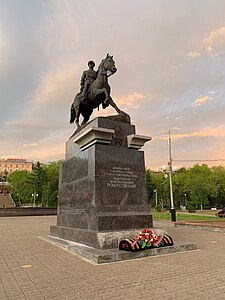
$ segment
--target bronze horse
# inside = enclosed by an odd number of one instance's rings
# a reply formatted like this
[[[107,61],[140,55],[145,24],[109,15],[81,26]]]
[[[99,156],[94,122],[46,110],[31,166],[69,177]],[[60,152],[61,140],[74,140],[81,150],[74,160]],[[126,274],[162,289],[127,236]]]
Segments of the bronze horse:
[[[96,80],[91,84],[89,88],[87,94],[87,98],[86,96],[83,100],[80,92],[75,97],[71,107],[70,123],[76,123],[79,128],[79,121],[80,113],[83,117],[82,125],[87,123],[94,109],[99,107],[102,104],[103,109],[110,105],[116,110],[119,115],[122,112],[117,106],[111,97],[110,94],[111,89],[108,83],[108,77],[112,75],[117,71],[113,57],[107,54],[106,58],[102,60],[98,68]]]

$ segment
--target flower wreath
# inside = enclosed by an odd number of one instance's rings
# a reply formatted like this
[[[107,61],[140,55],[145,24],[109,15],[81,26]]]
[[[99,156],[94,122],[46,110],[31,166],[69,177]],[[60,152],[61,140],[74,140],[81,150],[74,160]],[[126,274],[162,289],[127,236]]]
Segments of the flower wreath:
[[[149,229],[144,229],[140,231],[138,235],[137,235],[133,238],[124,238],[126,239],[120,241],[119,246],[119,250],[132,251],[139,251],[152,248],[159,247],[171,246],[174,244],[171,236],[162,232],[161,234],[157,235],[153,230]]]
[[[163,237],[163,235],[159,236],[157,236],[153,230],[148,229],[144,229],[140,231],[139,234],[134,237],[134,241],[131,245],[131,247],[134,247],[136,244],[137,242],[141,247],[142,249],[152,247],[157,247],[160,242],[162,241]]]

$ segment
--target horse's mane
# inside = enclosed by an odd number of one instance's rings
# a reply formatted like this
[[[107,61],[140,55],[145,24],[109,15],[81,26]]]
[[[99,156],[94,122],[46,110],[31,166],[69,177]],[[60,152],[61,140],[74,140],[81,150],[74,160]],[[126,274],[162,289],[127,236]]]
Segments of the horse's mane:
[[[102,63],[100,63],[96,72],[97,72],[97,76],[98,75],[100,68],[104,60],[103,58],[101,62]]]

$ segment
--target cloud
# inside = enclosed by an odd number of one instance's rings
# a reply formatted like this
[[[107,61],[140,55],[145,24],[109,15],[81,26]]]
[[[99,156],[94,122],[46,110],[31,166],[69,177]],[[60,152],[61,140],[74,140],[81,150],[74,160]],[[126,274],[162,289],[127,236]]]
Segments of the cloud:
[[[50,160],[64,157],[64,143],[74,131],[75,127],[69,125],[69,118],[70,106],[73,100],[74,94],[76,91],[76,87],[74,87],[75,78],[79,76],[80,78],[80,73],[77,69],[77,65],[72,64],[72,66],[61,68],[59,67],[57,70],[44,74],[41,79],[39,84],[33,92],[28,96],[29,100],[26,105],[21,115],[14,115],[13,119],[5,122],[3,127],[0,131],[2,143],[1,152],[7,156],[7,149],[17,149],[17,152],[27,158],[34,160]]]
[[[201,54],[199,50],[196,50],[189,52],[187,56],[189,60],[190,59],[194,59],[200,56],[201,56]]]
[[[171,134],[172,140],[184,139],[193,138],[209,137],[220,138],[224,138],[225,136],[225,128],[221,126],[217,126],[219,127],[211,128],[203,128],[203,129],[199,131],[195,131],[188,133],[173,133]],[[166,140],[168,139],[168,135],[162,135],[154,138],[154,140]]]
[[[60,128],[60,126],[66,123],[66,120],[61,116],[69,114],[70,104],[72,103],[74,94],[74,88],[73,86],[74,82],[74,78],[77,78],[76,66],[64,68],[65,69],[60,68],[54,72],[50,72],[42,76],[40,84],[30,96],[23,114],[19,119],[6,122],[5,125],[9,127],[16,132],[23,131],[28,132],[32,130],[35,131],[39,130],[39,132],[45,130],[43,131],[50,132],[55,131]]]
[[[0,70],[2,70],[4,66],[5,64],[6,66],[7,50],[7,46],[5,36],[2,30],[0,28]]]
[[[207,37],[206,37],[201,40],[201,44],[199,48],[200,49],[193,50],[188,53],[187,58],[188,59],[190,60],[198,58],[203,55],[206,54],[209,56],[216,56],[221,53],[225,53],[224,46],[225,48],[225,27],[220,27],[219,29],[209,32]]]
[[[125,97],[119,98],[115,98],[117,104],[122,107],[126,108],[127,107],[138,108],[142,105],[140,105],[140,101],[144,99],[145,97],[144,95],[137,92],[132,92],[132,93],[128,95]]]
[[[75,131],[76,125],[69,125],[69,110],[75,94],[79,89],[80,76],[88,60],[93,59],[98,64],[108,51],[114,55],[118,72],[110,78],[113,99],[119,108],[129,113],[138,133],[154,136],[153,142],[147,146],[146,159],[151,164],[156,164],[167,155],[167,142],[161,141],[155,142],[155,136],[168,134],[168,129],[175,125],[181,127],[180,132],[189,132],[184,139],[180,136],[182,149],[205,153],[205,145],[198,144],[195,149],[189,149],[190,139],[196,137],[202,142],[214,145],[214,139],[200,139],[201,134],[210,134],[206,132],[201,133],[200,128],[223,123],[224,100],[224,68],[218,59],[211,59],[210,53],[223,50],[223,28],[225,5],[220,1],[208,1],[204,7],[196,0],[194,6],[187,1],[180,2],[176,0],[177,5],[171,6],[169,2],[153,1],[150,10],[148,0],[141,1],[141,5],[134,0],[108,1],[97,0],[97,4],[91,1],[51,0],[47,1],[23,1],[19,4],[10,4],[10,1],[4,1],[8,7],[7,11],[1,10],[0,47],[6,50],[0,53],[0,60],[4,57],[4,64],[9,63],[2,72],[5,80],[0,80],[1,100],[0,130],[1,142],[1,155],[14,152],[33,160],[48,160],[63,157],[65,140]],[[104,110],[100,107],[99,112],[96,108],[91,119],[98,115],[103,116],[117,113],[111,107]],[[216,105],[203,105],[212,100],[209,90],[216,90]],[[199,16],[204,16],[210,11],[210,22],[199,22]],[[200,105],[202,109],[192,109]],[[201,113],[201,118],[197,115],[193,112]],[[103,12],[108,11],[107,17]],[[193,102],[192,106],[186,107]],[[28,10],[29,14],[24,13]]]
[[[44,10],[42,24],[37,26],[35,33],[37,42],[42,48],[42,54],[48,58],[48,63],[50,62],[53,66],[57,61],[57,64],[63,64],[67,61],[73,59],[75,55],[74,55],[73,51],[77,52],[79,43],[81,43],[81,39],[80,26],[78,26],[78,20],[80,5],[79,3],[73,3],[67,0],[49,0],[49,3],[45,4],[47,7],[49,4],[51,8],[50,12],[46,6]]]
[[[216,44],[224,43],[225,41],[225,27],[222,27],[214,31],[212,31],[210,32],[208,37],[204,39],[204,43],[209,46],[212,46]]]
[[[209,102],[214,99],[212,96],[208,95],[206,96],[201,96],[196,99],[190,106],[194,107],[194,108],[205,104],[205,103]]]
[[[60,145],[57,144],[57,149],[52,148],[50,149],[43,148],[38,151],[34,152],[32,155],[32,159],[36,161],[40,160],[41,161],[52,161],[65,158],[64,157],[64,145],[63,143]]]
[[[224,156],[225,150],[225,144],[224,140],[222,141],[216,145],[215,149],[213,149],[213,150],[215,157],[224,158],[225,158]]]
[[[141,94],[136,92],[133,92],[124,97],[118,98],[114,97],[113,99],[116,104],[120,109],[124,110],[133,108],[134,109],[140,108],[141,106],[139,102],[145,98],[145,96]],[[116,112],[111,106],[107,107],[107,109],[102,109],[100,105],[100,107],[99,110],[94,110],[93,115],[94,117],[103,116],[107,116],[113,114],[117,113]]]
[[[36,105],[48,106],[49,105],[53,106],[58,105],[63,105],[66,101],[68,96],[69,98],[74,89],[73,85],[75,76],[76,77],[80,75],[77,72],[77,65],[73,64],[68,67],[58,69],[54,71],[48,73],[43,76],[40,84],[31,96],[33,104]]]
[[[31,147],[38,146],[38,144],[36,143],[29,143],[31,144],[25,143],[27,144],[23,144],[22,147],[27,148],[27,147]]]
[[[171,126],[170,131],[173,130],[180,130],[180,128],[178,127],[172,127]]]
[[[207,52],[210,53],[216,50],[218,50],[225,46],[225,27],[222,27],[218,29],[209,33],[208,37],[203,40],[203,42],[206,46],[207,48]]]

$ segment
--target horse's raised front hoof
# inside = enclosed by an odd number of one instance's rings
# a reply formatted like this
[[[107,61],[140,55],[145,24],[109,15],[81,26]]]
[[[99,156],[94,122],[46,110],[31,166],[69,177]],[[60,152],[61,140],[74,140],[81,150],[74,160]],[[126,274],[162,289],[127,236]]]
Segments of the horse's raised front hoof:
[[[131,123],[131,119],[129,115],[130,114],[125,113],[124,111],[120,111],[119,115],[121,116],[124,121],[125,122],[129,124]]]

